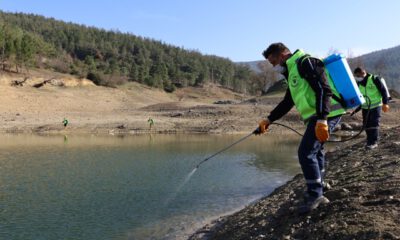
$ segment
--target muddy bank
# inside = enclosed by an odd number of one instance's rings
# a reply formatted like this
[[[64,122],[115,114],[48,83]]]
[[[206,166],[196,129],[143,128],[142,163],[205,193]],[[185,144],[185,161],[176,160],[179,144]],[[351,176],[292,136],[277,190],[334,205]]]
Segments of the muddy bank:
[[[268,196],[234,214],[217,220],[197,231],[190,239],[194,240],[205,239],[289,239],[400,239],[400,126],[381,131],[381,139],[378,149],[366,151],[364,138],[350,143],[338,145],[336,149],[327,154],[328,165],[326,178],[331,184],[333,188],[324,194],[332,201],[327,205],[320,207],[307,215],[301,215],[297,214],[297,208],[301,203],[305,189],[304,177],[299,174],[286,184],[278,188]]]

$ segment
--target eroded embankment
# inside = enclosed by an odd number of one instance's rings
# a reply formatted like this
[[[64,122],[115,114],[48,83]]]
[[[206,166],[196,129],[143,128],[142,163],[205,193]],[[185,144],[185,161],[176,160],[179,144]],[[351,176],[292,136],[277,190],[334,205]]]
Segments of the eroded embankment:
[[[296,210],[303,198],[304,184],[303,176],[299,174],[286,184],[276,189],[273,193],[254,204],[234,214],[217,220],[201,229],[189,239],[335,239],[400,239],[400,126],[381,131],[380,145],[377,149],[366,151],[364,148],[365,140],[361,139],[349,144],[342,144],[335,150],[327,154],[328,167],[327,180],[332,184],[333,188],[324,194],[332,201],[327,205],[322,206],[307,215],[299,215]]]

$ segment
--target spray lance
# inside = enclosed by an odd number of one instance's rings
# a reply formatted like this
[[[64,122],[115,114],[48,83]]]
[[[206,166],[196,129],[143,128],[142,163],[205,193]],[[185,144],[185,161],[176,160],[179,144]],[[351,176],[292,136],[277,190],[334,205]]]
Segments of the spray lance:
[[[243,141],[248,138],[252,135],[256,133],[257,130],[258,132],[258,127],[257,129],[233,143],[217,152],[213,154],[199,162],[196,166],[186,177],[182,183],[178,187],[176,192],[177,192],[179,192],[182,187],[187,183],[197,170],[200,166],[202,164],[221,153],[227,150],[237,144]],[[170,201],[176,197],[176,193],[175,194],[169,198],[166,202],[167,205]]]
[[[196,165],[195,169],[198,169],[200,165],[212,158],[225,151],[237,144],[243,141],[248,138],[254,134],[255,134],[258,129],[257,127],[257,129],[233,143],[217,152],[211,155],[200,162]]]
[[[231,144],[217,152],[204,159],[197,164],[193,171],[193,172],[199,168],[201,164],[202,164],[207,161],[221,153],[227,150],[237,144],[245,140],[251,136],[257,134],[255,133],[259,132],[259,128],[256,129],[247,135],[243,137],[235,142]],[[272,126],[272,124],[282,126],[290,129],[299,135],[302,136],[298,131],[283,124],[277,123],[271,123]]]

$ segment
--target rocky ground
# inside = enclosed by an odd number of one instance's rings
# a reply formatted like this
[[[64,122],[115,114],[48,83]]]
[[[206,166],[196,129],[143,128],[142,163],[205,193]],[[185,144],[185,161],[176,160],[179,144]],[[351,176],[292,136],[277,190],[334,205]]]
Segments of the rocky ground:
[[[366,151],[364,147],[365,143],[364,139],[360,139],[354,142],[343,144],[327,154],[328,167],[327,178],[333,188],[324,194],[331,202],[327,205],[322,206],[306,215],[298,215],[297,208],[302,201],[305,184],[301,173],[286,184],[276,189],[273,193],[240,211],[230,216],[223,217],[197,231],[190,239],[193,240],[208,239],[230,240],[239,239],[319,239],[323,240],[331,239],[335,240],[340,239],[400,239],[400,126],[382,130],[381,140],[378,148]]]

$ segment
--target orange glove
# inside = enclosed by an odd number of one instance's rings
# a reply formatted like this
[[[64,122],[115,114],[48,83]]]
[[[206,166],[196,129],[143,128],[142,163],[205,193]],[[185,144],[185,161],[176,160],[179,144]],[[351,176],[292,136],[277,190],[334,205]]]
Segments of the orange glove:
[[[383,104],[382,109],[382,111],[386,113],[387,112],[391,109],[390,108],[388,104]]]
[[[327,120],[318,120],[316,124],[315,129],[316,138],[322,143],[328,140],[329,136],[329,132],[327,122]]]
[[[270,121],[267,119],[260,121],[259,126],[254,133],[257,135],[260,134],[264,134],[267,130],[270,124]]]

